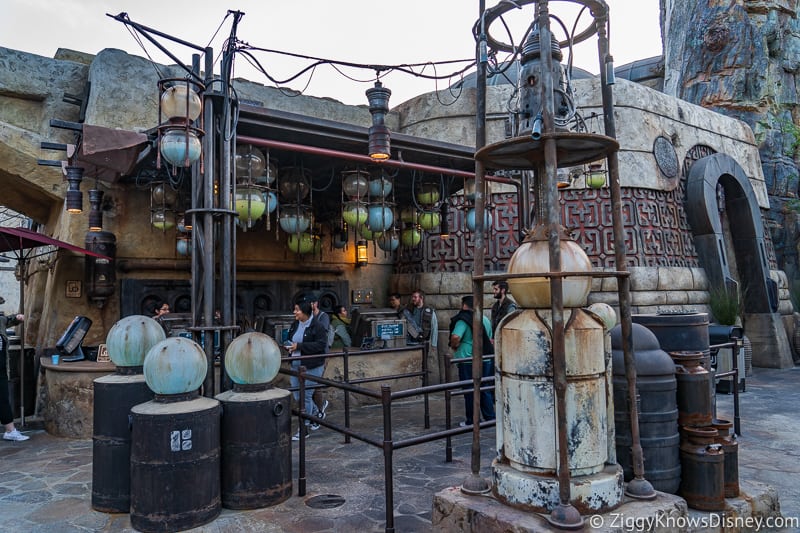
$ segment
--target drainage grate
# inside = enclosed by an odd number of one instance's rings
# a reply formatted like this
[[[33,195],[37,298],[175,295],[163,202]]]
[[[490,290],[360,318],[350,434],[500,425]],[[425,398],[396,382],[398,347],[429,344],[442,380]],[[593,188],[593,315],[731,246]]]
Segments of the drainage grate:
[[[339,495],[331,494],[325,494],[312,497],[305,501],[307,506],[317,509],[330,509],[342,506],[345,502],[345,498]]]

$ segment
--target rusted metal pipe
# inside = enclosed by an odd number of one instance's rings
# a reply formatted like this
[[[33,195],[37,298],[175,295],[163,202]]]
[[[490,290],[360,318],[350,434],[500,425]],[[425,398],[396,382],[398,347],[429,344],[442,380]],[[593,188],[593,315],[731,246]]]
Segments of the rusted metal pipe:
[[[625,365],[625,372],[630,402],[630,423],[632,446],[632,463],[634,478],[626,486],[625,494],[638,499],[652,499],[656,497],[656,493],[652,485],[644,477],[643,452],[640,437],[638,413],[635,357],[633,351],[633,338],[631,313],[630,280],[629,276],[620,276],[618,280],[618,293],[622,347]],[[622,219],[622,203],[617,150],[607,156],[607,162],[609,177],[615,260],[617,268],[621,271],[627,271],[625,235]],[[609,55],[609,45],[607,32],[607,11],[595,14],[598,37],[598,52],[600,63],[600,73],[605,135],[616,139],[613,93],[608,83],[605,62]]]

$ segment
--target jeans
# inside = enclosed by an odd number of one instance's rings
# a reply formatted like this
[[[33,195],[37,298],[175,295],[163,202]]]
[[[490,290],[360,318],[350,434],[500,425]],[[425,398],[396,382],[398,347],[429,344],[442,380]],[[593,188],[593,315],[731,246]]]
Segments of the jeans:
[[[319,414],[319,410],[313,400],[313,394],[315,389],[311,387],[317,384],[317,383],[305,377],[304,404],[307,415],[317,416]],[[323,374],[325,365],[320,365],[320,366],[306,370],[306,374],[321,377]],[[296,376],[290,374],[290,383],[293,388],[299,387],[300,379]],[[293,392],[295,401],[299,401],[299,390]],[[294,370],[298,369],[300,365],[299,361],[297,364],[293,363],[292,366]],[[308,420],[305,420],[307,426],[309,424]]]
[[[494,391],[480,391],[480,409],[483,420],[487,421],[495,419]],[[473,392],[464,393],[466,423],[472,423],[473,417]],[[459,380],[472,380],[472,362],[468,363],[458,363]],[[482,361],[482,377],[494,376],[494,360],[491,359]],[[473,390],[472,384],[464,387],[464,389]],[[481,387],[489,386],[489,383],[482,383]]]

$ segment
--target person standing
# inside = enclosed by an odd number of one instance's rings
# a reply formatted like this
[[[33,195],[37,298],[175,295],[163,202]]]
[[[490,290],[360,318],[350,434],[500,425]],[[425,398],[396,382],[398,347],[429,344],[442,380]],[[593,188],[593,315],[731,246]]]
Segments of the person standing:
[[[438,323],[436,313],[432,307],[425,304],[425,296],[424,292],[420,290],[415,290],[411,296],[411,303],[407,313],[405,313],[407,319],[413,323],[413,327],[409,324],[409,342],[413,344],[429,341],[431,347],[435,354],[438,342]],[[417,332],[416,338],[412,336],[413,329]]]
[[[459,375],[459,380],[472,380],[472,365],[473,339],[472,330],[474,307],[474,300],[472,295],[462,297],[461,311],[451,318],[450,329],[450,346],[454,351],[454,359],[465,361],[457,363]],[[491,391],[480,391],[480,410],[484,421],[495,420],[494,396]],[[473,424],[473,392],[466,392],[464,396],[465,406],[465,421],[459,423],[461,427]],[[484,359],[482,365],[482,377],[488,377],[494,375],[494,363],[492,359]],[[491,344],[492,334],[491,323],[486,316],[482,316],[482,323],[485,335]],[[473,384],[463,387],[472,391]],[[484,345],[483,336],[478,342]]]
[[[291,357],[295,357],[321,354],[325,353],[327,334],[320,321],[314,319],[310,301],[304,300],[294,305],[293,312],[295,319],[289,330],[285,347]],[[293,369],[297,370],[301,365],[306,367],[306,375],[321,377],[324,370],[324,358],[312,358],[292,362]],[[306,414],[313,416],[319,416],[319,410],[313,399],[316,382],[306,379],[303,400]],[[291,386],[296,389],[299,385],[299,377],[291,375],[290,380]],[[319,425],[314,426],[306,419],[304,431],[308,436],[308,429],[318,429]],[[292,438],[292,440],[300,440],[300,428]],[[299,395],[299,391],[294,391],[294,397],[297,402],[301,401]]]
[[[28,440],[29,437],[19,432],[15,427],[13,413],[9,397],[7,368],[7,364],[9,340],[6,334],[7,327],[12,327],[20,323],[25,319],[24,315],[20,314],[13,316],[7,316],[0,311],[0,422],[4,427],[3,440],[20,442]],[[5,303],[4,299],[0,296],[0,304]]]
[[[319,294],[316,292],[312,292],[307,295],[307,299],[311,305],[313,319],[320,324],[326,334],[325,348],[323,353],[329,353],[331,346],[336,338],[331,323],[331,317],[326,313],[321,311],[319,304]],[[322,389],[318,388],[313,391],[313,401],[317,409],[319,418],[324,419],[327,414],[326,412],[329,405],[328,401],[324,399]],[[320,428],[318,423],[312,423],[311,429],[315,430]],[[325,361],[324,360],[322,372],[320,376],[324,374]]]
[[[170,308],[169,303],[163,302],[159,305],[155,306],[154,311],[155,315],[151,318],[155,319],[159,319],[165,315],[170,313]]]
[[[401,298],[400,294],[396,292],[393,292],[389,294],[388,302],[391,309],[394,310],[398,318],[404,318],[403,313],[404,309],[402,307]]]
[[[330,319],[334,334],[334,339],[330,349],[337,350],[341,350],[346,347],[351,347],[352,343],[350,327],[351,321],[347,311],[346,307],[339,304],[331,315]]]
[[[504,317],[517,309],[516,303],[508,296],[509,284],[505,281],[495,281],[492,285],[493,295],[496,301],[491,308],[491,323],[493,336],[496,335],[498,325]]]

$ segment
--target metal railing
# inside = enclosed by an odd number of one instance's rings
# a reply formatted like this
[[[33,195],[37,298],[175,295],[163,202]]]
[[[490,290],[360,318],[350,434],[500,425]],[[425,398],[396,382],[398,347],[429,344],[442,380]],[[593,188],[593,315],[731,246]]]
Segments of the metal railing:
[[[421,370],[402,374],[362,378],[349,380],[349,358],[373,355],[379,353],[420,350],[420,347],[345,352],[310,356],[282,358],[284,362],[323,357],[328,358],[343,358],[343,379],[339,381],[307,374],[305,367],[291,368],[282,368],[280,373],[296,376],[300,385],[289,389],[298,392],[300,400],[291,412],[298,417],[299,432],[298,481],[298,496],[306,495],[306,432],[302,430],[306,420],[313,422],[344,435],[347,443],[352,438],[383,450],[384,460],[384,478],[386,533],[394,533],[394,502],[393,455],[396,450],[447,438],[446,461],[452,462],[452,448],[450,439],[454,436],[473,432],[473,425],[451,428],[451,415],[450,400],[452,396],[472,392],[462,387],[473,384],[471,380],[431,385],[427,384],[427,362],[428,345],[423,346]],[[424,400],[424,428],[430,429],[429,395],[444,392],[446,400],[446,429],[395,440],[392,418],[392,405],[397,401],[422,396]],[[310,388],[329,387],[343,391],[345,407],[344,412],[344,425],[340,425],[306,412],[303,399],[306,389],[306,380],[316,382]],[[383,433],[381,439],[355,430],[351,428],[350,404],[349,397],[352,393],[380,401],[382,411]],[[424,386],[393,392],[389,384],[381,383],[380,392],[360,386],[366,383],[374,383],[410,377],[421,377]],[[492,421],[481,423],[481,429],[495,425]],[[483,379],[493,384],[485,390],[493,389],[494,376]]]

